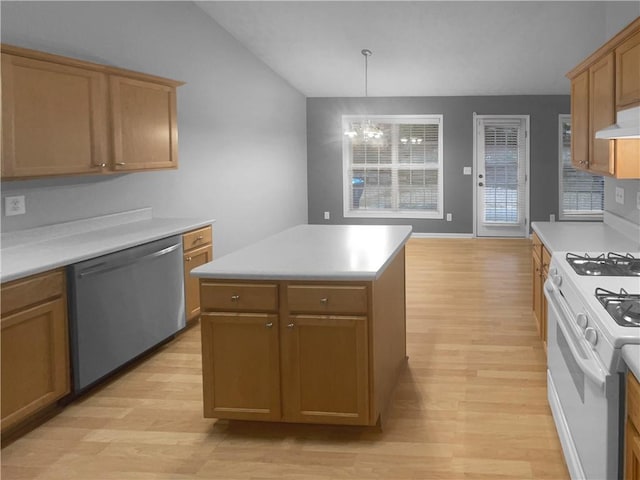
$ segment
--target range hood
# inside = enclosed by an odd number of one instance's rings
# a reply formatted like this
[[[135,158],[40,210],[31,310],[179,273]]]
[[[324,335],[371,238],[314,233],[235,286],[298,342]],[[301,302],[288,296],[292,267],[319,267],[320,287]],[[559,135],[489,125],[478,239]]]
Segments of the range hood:
[[[640,138],[640,107],[635,107],[617,112],[616,124],[610,126],[596,132],[594,138],[603,139],[634,138]]]

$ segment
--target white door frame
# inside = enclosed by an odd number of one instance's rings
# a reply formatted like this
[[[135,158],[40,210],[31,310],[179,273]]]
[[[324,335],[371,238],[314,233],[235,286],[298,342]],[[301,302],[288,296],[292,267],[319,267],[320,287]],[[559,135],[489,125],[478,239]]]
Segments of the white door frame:
[[[478,238],[477,217],[478,213],[477,209],[478,181],[477,177],[478,173],[477,142],[478,134],[477,128],[479,119],[499,118],[500,119],[515,119],[524,120],[525,124],[525,197],[524,213],[525,215],[525,238],[529,237],[530,219],[530,125],[530,115],[503,115],[499,114],[493,115],[479,115],[474,112],[473,115],[473,237]],[[520,238],[518,237],[509,237],[512,238]]]

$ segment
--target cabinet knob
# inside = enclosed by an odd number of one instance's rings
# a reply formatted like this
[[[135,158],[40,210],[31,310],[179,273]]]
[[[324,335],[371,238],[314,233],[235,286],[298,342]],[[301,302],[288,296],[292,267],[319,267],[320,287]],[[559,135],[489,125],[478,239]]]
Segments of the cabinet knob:
[[[124,166],[127,164],[124,162],[116,162],[115,164],[119,166]]]
[[[325,297],[320,299],[320,303],[323,305],[327,305],[328,303],[328,298]]]
[[[287,328],[291,328],[290,329],[294,328],[294,323],[289,323],[287,326]]]
[[[238,295],[232,295],[231,297],[231,301],[234,302],[238,302],[240,298],[240,296]]]
[[[193,258],[189,256],[188,258],[187,256],[185,260],[188,262],[190,262],[192,259]]]
[[[266,328],[272,328],[273,326],[273,322],[269,322],[265,324]]]
[[[199,235],[196,240],[198,241],[203,240],[204,237],[201,235]]]
[[[106,163],[99,163],[101,164],[96,164],[92,166],[95,168],[104,168],[106,167]]]

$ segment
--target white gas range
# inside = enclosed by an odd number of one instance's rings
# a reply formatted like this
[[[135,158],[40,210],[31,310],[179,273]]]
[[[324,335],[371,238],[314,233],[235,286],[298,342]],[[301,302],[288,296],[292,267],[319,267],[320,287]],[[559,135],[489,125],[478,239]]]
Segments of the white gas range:
[[[621,358],[621,346],[628,344],[640,344],[640,252],[627,253],[577,252],[554,252],[545,289],[548,305],[548,397],[569,470],[572,479],[608,480],[622,478],[622,431],[620,418],[624,384],[620,377],[626,368]]]

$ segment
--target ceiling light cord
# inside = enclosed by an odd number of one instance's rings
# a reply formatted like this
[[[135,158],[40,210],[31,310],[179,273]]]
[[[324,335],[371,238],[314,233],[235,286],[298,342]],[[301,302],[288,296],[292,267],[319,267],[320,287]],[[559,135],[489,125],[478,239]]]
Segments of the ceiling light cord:
[[[364,56],[365,62],[365,76],[364,74],[365,80],[365,97],[368,97],[368,57],[372,55],[372,54],[371,50],[367,49],[363,49],[360,53]]]

